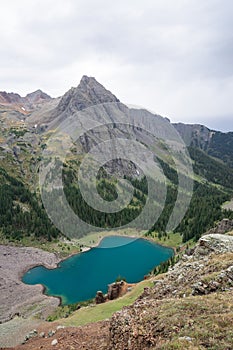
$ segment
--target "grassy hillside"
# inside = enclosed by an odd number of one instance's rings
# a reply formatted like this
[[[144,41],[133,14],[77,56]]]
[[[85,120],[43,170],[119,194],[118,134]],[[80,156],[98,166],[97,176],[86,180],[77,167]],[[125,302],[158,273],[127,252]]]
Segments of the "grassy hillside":
[[[125,295],[115,300],[109,301],[105,303],[97,305],[90,305],[82,308],[74,312],[70,317],[66,318],[58,319],[68,311],[68,306],[60,307],[56,310],[54,314],[49,317],[50,320],[56,319],[60,322],[66,326],[79,326],[98,321],[104,320],[110,318],[114,312],[121,310],[124,306],[131,305],[142,293],[145,287],[152,287],[153,285],[152,280],[146,280],[139,283],[129,292]]]

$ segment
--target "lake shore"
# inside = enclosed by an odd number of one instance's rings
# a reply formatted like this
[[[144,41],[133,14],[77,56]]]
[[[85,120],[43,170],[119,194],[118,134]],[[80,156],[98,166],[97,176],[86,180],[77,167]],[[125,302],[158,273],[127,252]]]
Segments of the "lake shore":
[[[129,229],[123,230],[124,229],[114,230],[94,232],[90,233],[83,237],[74,241],[76,242],[74,243],[82,245],[82,252],[84,248],[85,250],[87,250],[98,246],[101,241],[104,237],[113,236],[122,236],[134,238],[144,238],[144,233],[147,231],[138,231],[135,229],[131,229],[127,228]]]
[[[125,235],[119,232],[115,233],[112,232],[107,235],[99,236],[97,241],[91,247],[85,246],[82,247],[82,252],[78,253],[74,253],[64,258],[60,258],[56,254],[45,251],[41,249],[29,247],[19,247],[4,245],[0,245],[0,269],[1,275],[0,279],[1,283],[0,288],[1,301],[0,308],[0,324],[10,320],[16,315],[27,314],[27,308],[30,308],[32,305],[42,303],[44,307],[46,303],[49,309],[51,307],[53,308],[61,304],[61,297],[51,297],[44,294],[45,290],[44,285],[28,285],[23,283],[21,279],[26,272],[32,268],[38,266],[43,266],[49,269],[57,268],[60,263],[65,260],[74,255],[86,252],[93,248],[97,247],[106,236],[119,236],[137,239],[144,239],[156,244],[166,247],[166,246],[158,243],[149,237],[140,237],[137,235]]]
[[[44,251],[40,249],[27,247],[19,247],[0,245],[0,282],[0,293],[1,297],[0,310],[0,323],[6,322],[12,319],[16,315],[27,317],[32,314],[35,314],[40,308],[42,311],[42,317],[59,305],[59,298],[48,297],[43,294],[43,286],[39,285],[30,286],[23,283],[21,279],[24,273],[31,268],[40,265],[46,266],[48,268],[56,268],[60,260],[55,254]]]
[[[164,247],[155,243],[150,239],[140,238],[137,236],[132,237],[121,235],[112,235],[107,237],[101,238],[99,248],[93,248],[87,253],[79,254],[67,259],[59,264],[59,268],[54,271],[49,271],[40,266],[38,269],[34,269],[28,272],[23,279],[26,283],[31,284],[39,283],[47,286],[46,291],[49,295],[62,296],[63,305],[72,304],[94,298],[95,294],[99,290],[106,292],[107,285],[115,281],[117,277],[125,277],[129,283],[136,283],[140,281],[158,265],[162,262],[170,258],[174,253],[172,249],[168,247]],[[137,258],[141,255],[141,259]]]
[[[166,240],[163,244],[163,242],[159,242],[152,237],[143,235],[143,233],[140,234],[124,233],[121,231],[111,231],[103,234],[97,233],[95,235],[95,239],[93,244],[89,246],[85,245],[82,247],[82,252],[86,252],[93,248],[94,248],[98,247],[101,243],[102,240],[107,237],[114,236],[125,237],[137,239],[144,239],[154,244],[156,244],[162,247],[169,248],[173,250],[174,254],[176,253],[176,247],[166,245]]]
[[[15,323],[14,319],[18,317],[16,333],[20,333],[20,328],[25,329],[25,326],[29,328],[36,322],[43,322],[55,309],[61,302],[61,298],[44,295],[45,291],[44,286],[40,284],[34,285],[27,285],[22,282],[22,276],[30,269],[37,266],[43,266],[49,269],[54,269],[64,260],[79,253],[73,253],[65,258],[61,258],[56,254],[48,252],[38,248],[24,247],[18,247],[6,245],[0,245],[0,293],[1,297],[0,310],[0,339],[5,337],[6,330],[11,327],[10,325]],[[125,235],[118,233],[119,236],[138,239],[140,238],[148,240],[155,244],[153,239],[146,237],[140,237],[136,235]],[[82,254],[93,248],[94,247],[82,247]],[[96,241],[95,247],[99,245],[102,240],[107,236],[100,237],[97,243]],[[113,231],[108,236],[114,236]],[[4,345],[0,340],[0,347]]]

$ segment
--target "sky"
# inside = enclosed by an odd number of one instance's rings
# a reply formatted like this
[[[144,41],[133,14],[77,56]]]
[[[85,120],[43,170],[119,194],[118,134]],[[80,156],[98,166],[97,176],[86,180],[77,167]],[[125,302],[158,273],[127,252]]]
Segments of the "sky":
[[[62,95],[72,86],[77,86],[83,75],[93,76],[108,89],[112,91],[123,103],[137,105],[148,108],[156,113],[169,118],[173,122],[198,123],[203,124],[213,129],[233,132],[233,0],[120,0],[116,1],[96,0],[2,0],[0,10],[0,91],[17,92],[24,95],[40,88],[54,97]]]

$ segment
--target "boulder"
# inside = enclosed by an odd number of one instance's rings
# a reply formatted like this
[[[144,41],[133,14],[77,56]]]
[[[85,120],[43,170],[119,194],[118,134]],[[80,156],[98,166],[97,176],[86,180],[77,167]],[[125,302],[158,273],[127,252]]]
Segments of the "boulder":
[[[56,345],[58,344],[58,340],[57,339],[53,339],[55,340],[52,340],[51,345],[55,346]]]
[[[102,291],[97,291],[95,299],[95,303],[98,304],[104,303],[106,300],[106,299]]]
[[[122,287],[123,287],[125,283],[124,281],[119,281],[121,282],[116,282],[109,285],[108,288],[108,299],[110,300],[117,299],[120,295],[122,291]]]
[[[209,234],[201,237],[196,247],[194,252],[194,256],[197,258],[199,256],[207,255],[213,252],[217,254],[221,254],[229,252],[233,252],[233,236],[222,234]]]

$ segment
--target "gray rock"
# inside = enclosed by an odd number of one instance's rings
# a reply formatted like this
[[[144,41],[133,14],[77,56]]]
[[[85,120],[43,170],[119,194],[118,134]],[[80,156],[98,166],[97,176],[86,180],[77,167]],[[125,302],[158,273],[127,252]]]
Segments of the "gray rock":
[[[98,304],[104,303],[106,300],[106,299],[102,291],[97,291],[95,299],[95,303]]]
[[[51,337],[55,335],[56,333],[56,331],[54,330],[52,330],[48,332],[48,337]]]
[[[233,236],[231,236],[223,234],[209,234],[202,237],[201,237],[196,248],[195,247],[194,255],[196,258],[201,255],[207,255],[214,252],[215,253],[220,254],[228,252],[233,252]]]
[[[58,330],[66,328],[64,327],[66,326],[59,325],[59,327],[58,325],[56,329]]]
[[[184,340],[190,342],[194,339],[188,336],[183,336],[185,337],[179,337],[179,340]]]
[[[209,230],[206,234],[223,234],[227,232],[232,230],[233,228],[233,220],[231,220],[227,218],[221,220],[215,227]]]
[[[91,106],[104,103],[115,102],[121,102],[111,92],[107,90],[99,83],[98,83],[94,77],[83,76],[80,83],[77,88],[72,88],[63,96],[58,105],[55,111],[55,114],[58,115],[66,111],[72,112],[75,111],[79,111]]]
[[[56,339],[54,339],[51,343],[52,346],[54,346],[58,344],[58,340]]]

